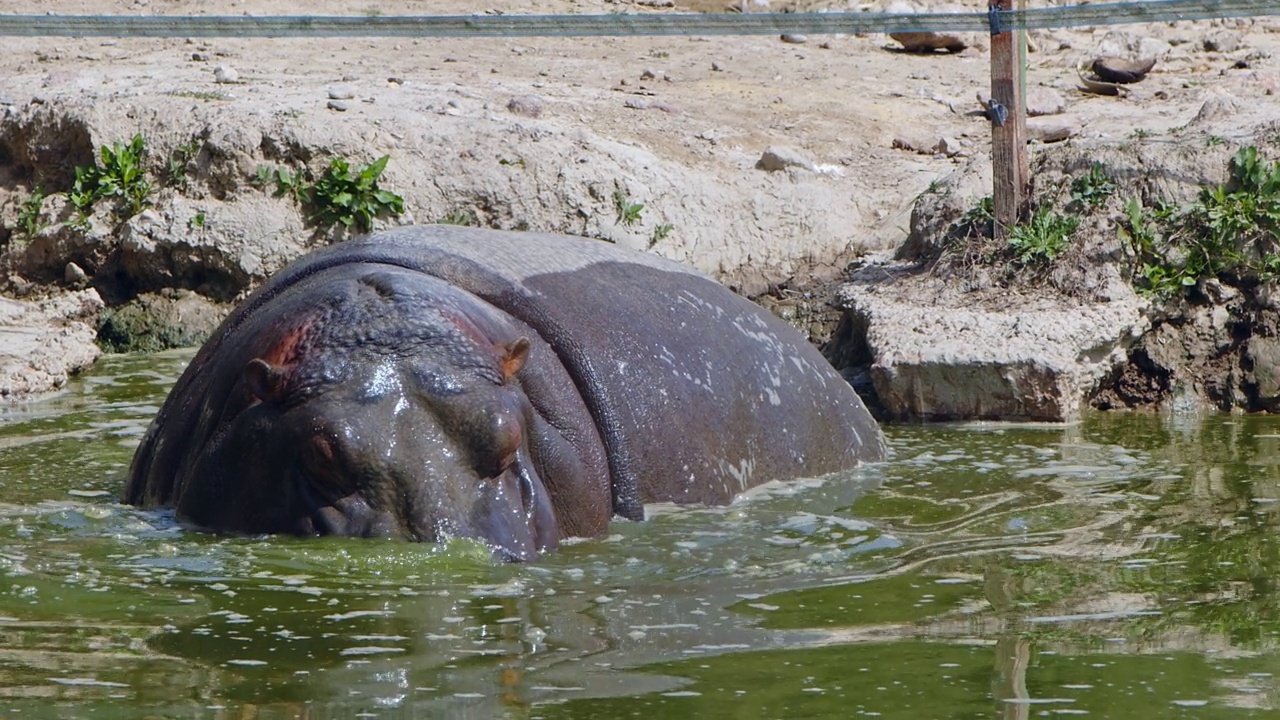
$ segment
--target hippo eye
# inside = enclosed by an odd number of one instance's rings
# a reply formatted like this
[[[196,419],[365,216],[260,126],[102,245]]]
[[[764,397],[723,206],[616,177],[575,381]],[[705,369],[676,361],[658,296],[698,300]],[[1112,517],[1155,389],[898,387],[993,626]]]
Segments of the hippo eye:
[[[336,438],[323,431],[317,431],[306,439],[306,448],[303,454],[303,467],[312,481],[323,486],[330,486],[340,489],[344,488],[348,481],[344,455],[341,450],[341,445]]]
[[[311,449],[324,461],[331,463],[335,460],[336,454],[333,441],[321,433],[311,436],[310,441]]]

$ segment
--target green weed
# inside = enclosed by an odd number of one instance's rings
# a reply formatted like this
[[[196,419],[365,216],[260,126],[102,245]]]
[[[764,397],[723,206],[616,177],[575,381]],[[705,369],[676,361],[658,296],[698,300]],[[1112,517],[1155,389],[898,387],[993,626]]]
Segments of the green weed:
[[[21,203],[17,217],[18,231],[27,238],[34,237],[40,230],[39,216],[46,194],[38,184],[29,196]]]
[[[652,247],[668,237],[673,228],[672,224],[666,223],[658,225],[653,229],[650,240],[649,246]]]
[[[183,90],[179,90],[166,93],[172,96],[179,97],[184,97],[207,101],[224,101],[230,99],[229,94],[224,92]]]
[[[1280,259],[1276,259],[1276,252],[1280,247],[1280,163],[1268,163],[1260,158],[1255,147],[1246,146],[1239,149],[1228,164],[1229,178],[1227,183],[1202,190],[1197,201],[1181,208],[1161,206],[1148,210],[1135,200],[1126,206],[1126,226],[1121,227],[1121,235],[1138,259],[1137,286],[1146,295],[1168,297],[1207,278],[1227,274],[1252,275],[1264,278],[1280,276]]]
[[[1075,179],[1071,187],[1071,202],[1084,211],[1091,211],[1105,203],[1107,199],[1115,193],[1116,185],[1106,173],[1101,164],[1094,162],[1087,173]]]
[[[186,185],[186,178],[193,161],[200,151],[200,144],[195,139],[177,146],[167,159],[165,171],[165,179],[168,184],[182,187]]]
[[[644,207],[643,204],[633,202],[622,190],[615,190],[613,194],[613,198],[617,215],[617,222],[629,227],[635,224],[641,220],[641,213]]]
[[[100,152],[101,163],[75,168],[75,177],[69,198],[82,217],[87,216],[99,200],[115,199],[117,215],[122,209],[128,212],[123,217],[135,215],[145,207],[153,189],[142,166],[145,147],[141,134],[136,134],[128,144],[116,142],[110,147],[102,146]]]
[[[1078,226],[1079,218],[1072,215],[1062,215],[1055,213],[1051,207],[1046,206],[1037,209],[1028,223],[1017,225],[1011,229],[1009,243],[1016,257],[1023,265],[1046,264],[1051,262],[1067,248],[1070,236]]]
[[[374,219],[385,215],[395,215],[404,212],[404,199],[397,194],[379,187],[378,181],[388,162],[390,156],[383,156],[369,165],[353,169],[348,161],[339,157],[331,158],[329,165],[321,176],[313,180],[310,172],[306,170],[295,172],[288,169],[259,166],[250,183],[258,187],[275,186],[274,193],[277,197],[289,196],[300,205],[311,209],[310,221],[322,226],[338,224],[367,232],[371,230]]]
[[[316,180],[312,193],[312,204],[316,211],[314,218],[321,224],[340,224],[346,227],[354,226],[364,232],[371,231],[374,218],[386,215],[395,215],[404,211],[404,201],[401,196],[378,187],[378,181],[390,157],[385,155],[367,166],[353,170],[344,158],[332,158],[326,171]]]
[[[454,210],[437,220],[438,224],[454,225],[461,226],[478,226],[480,223],[477,215],[473,208],[461,207]]]

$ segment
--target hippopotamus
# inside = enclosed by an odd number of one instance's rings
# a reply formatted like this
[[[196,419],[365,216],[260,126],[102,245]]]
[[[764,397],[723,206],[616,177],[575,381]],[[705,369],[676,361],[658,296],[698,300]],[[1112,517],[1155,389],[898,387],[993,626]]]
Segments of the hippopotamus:
[[[641,521],[646,502],[726,504],[739,492],[766,481],[827,474],[884,457],[885,445],[880,429],[852,388],[798,332],[762,308],[682,264],[596,240],[562,235],[438,225],[397,228],[315,250],[274,275],[234,310],[191,360],[146,432],[133,458],[122,499],[143,507],[173,507],[183,525],[216,532],[380,537],[432,542],[455,536],[482,540],[503,560],[531,560],[571,536],[601,536],[614,516]]]

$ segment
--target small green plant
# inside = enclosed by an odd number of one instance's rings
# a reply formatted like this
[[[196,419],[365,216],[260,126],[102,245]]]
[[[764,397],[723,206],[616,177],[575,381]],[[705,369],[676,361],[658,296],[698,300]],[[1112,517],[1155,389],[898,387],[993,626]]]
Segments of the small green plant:
[[[136,134],[128,144],[116,142],[110,147],[102,146],[100,152],[101,163],[75,168],[75,177],[69,198],[83,218],[89,214],[97,201],[104,199],[115,199],[117,214],[122,209],[127,211],[126,217],[136,214],[145,207],[153,189],[151,182],[147,178],[141,162],[146,150],[141,134]]]
[[[39,216],[46,194],[38,184],[29,196],[21,203],[17,217],[18,231],[27,238],[34,237],[40,230]]]
[[[1217,135],[1209,135],[1206,140],[1207,147],[1214,147],[1225,144],[1226,140],[1223,136]]]
[[[192,162],[199,153],[200,145],[195,139],[177,146],[167,159],[165,171],[166,182],[171,185],[185,186],[187,173],[191,166]]]
[[[340,224],[346,227],[354,227],[366,232],[372,229],[373,219],[388,214],[396,215],[404,211],[404,201],[401,196],[378,187],[378,181],[390,157],[385,155],[367,166],[353,170],[344,158],[332,158],[326,171],[316,180],[312,190],[312,204],[316,211],[313,218],[322,224]]]
[[[1079,218],[1071,215],[1062,215],[1054,213],[1052,207],[1047,206],[1036,209],[1028,223],[1017,225],[1011,229],[1009,244],[1018,260],[1024,265],[1052,262],[1067,247],[1070,236],[1078,226]]]
[[[206,220],[206,215],[204,211],[199,211],[196,215],[191,218],[189,222],[189,227],[192,229],[204,228]]]
[[[648,53],[649,56],[656,59],[667,59],[670,57],[670,53],[667,51],[654,49],[650,49]]]
[[[1115,184],[1105,171],[1101,164],[1094,162],[1087,173],[1076,178],[1073,182],[1071,188],[1071,202],[1085,211],[1090,211],[1096,209],[1115,193],[1116,188]]]
[[[1229,181],[1225,184],[1203,189],[1197,201],[1181,208],[1162,206],[1149,210],[1132,200],[1126,208],[1126,227],[1121,228],[1122,235],[1138,258],[1136,283],[1140,291],[1155,297],[1168,297],[1207,278],[1225,274],[1254,275],[1260,278],[1276,277],[1280,272],[1280,261],[1275,257],[1280,244],[1280,163],[1268,163],[1261,159],[1255,146],[1244,146],[1228,162]]]
[[[459,207],[439,219],[437,224],[442,224],[464,226],[479,226],[479,221],[478,216],[472,208],[464,207]]]
[[[974,206],[965,212],[957,224],[957,236],[966,238],[979,237],[991,238],[994,234],[994,202],[992,196],[985,196]]]
[[[499,159],[499,164],[505,166],[517,166],[523,168],[526,166],[526,162],[524,158],[519,156],[513,160],[505,158]]]
[[[1131,134],[1134,139],[1145,139],[1153,136],[1155,132],[1144,128],[1135,128]]]
[[[613,198],[617,215],[617,222],[629,227],[635,224],[641,220],[641,215],[644,205],[640,203],[634,203],[622,190],[615,190],[613,194]]]
[[[339,157],[331,158],[329,166],[319,178],[313,180],[309,170],[296,171],[285,168],[258,167],[249,183],[261,189],[274,184],[274,195],[278,197],[289,196],[300,205],[312,209],[311,221],[323,226],[339,224],[345,227],[354,227],[365,232],[372,230],[373,219],[389,214],[395,215],[404,212],[404,201],[402,197],[378,186],[378,181],[388,162],[390,156],[383,156],[369,165],[353,169],[348,161]]]
[[[287,196],[293,198],[296,203],[305,207],[312,203],[313,191],[314,187],[308,171],[293,172],[286,168],[276,168],[269,171],[270,175],[270,180],[275,186],[274,194],[278,197]]]
[[[170,96],[191,98],[206,101],[224,101],[231,98],[226,92],[206,91],[182,90],[168,92]]]
[[[649,245],[651,247],[655,245],[668,237],[673,229],[672,225],[668,223],[664,223],[656,226],[652,232]]]

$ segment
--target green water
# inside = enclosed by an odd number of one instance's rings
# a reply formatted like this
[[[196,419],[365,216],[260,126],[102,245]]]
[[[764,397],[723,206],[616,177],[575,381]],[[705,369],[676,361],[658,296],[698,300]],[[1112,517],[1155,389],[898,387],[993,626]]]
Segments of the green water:
[[[1199,718],[1280,717],[1280,593],[1280,554],[1274,529],[1280,505],[1280,417],[1097,414],[1072,427],[992,424],[887,428],[894,459],[843,477],[771,488],[727,509],[658,509],[647,523],[615,523],[609,538],[571,544],[533,566],[495,566],[475,545],[423,546],[357,540],[229,539],[183,531],[167,516],[115,504],[132,449],[188,355],[111,357],[54,399],[0,409],[0,708],[4,716],[50,717],[846,718],[1028,718],[1032,717]]]

